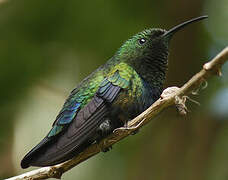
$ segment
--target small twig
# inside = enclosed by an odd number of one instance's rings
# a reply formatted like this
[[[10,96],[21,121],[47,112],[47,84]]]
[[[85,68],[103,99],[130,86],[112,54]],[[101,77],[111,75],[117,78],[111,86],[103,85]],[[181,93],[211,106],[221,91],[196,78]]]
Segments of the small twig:
[[[180,88],[174,87],[168,88],[164,90],[160,98],[145,111],[135,118],[129,122],[127,128],[120,128],[115,130],[113,134],[101,141],[100,144],[93,144],[84,151],[74,158],[68,161],[61,164],[50,167],[46,167],[31,171],[16,177],[9,178],[8,180],[19,180],[24,179],[35,180],[53,178],[60,178],[63,173],[67,171],[84,161],[100,152],[101,146],[105,148],[105,147],[109,147],[124,138],[131,134],[141,127],[148,123],[151,119],[158,114],[167,107],[176,104],[177,106],[180,102],[176,99],[182,99],[181,103],[184,104],[184,107],[186,107],[185,104],[186,98],[183,98],[184,95],[185,97],[199,87],[201,83],[206,81],[209,77],[215,74],[221,76],[221,67],[228,59],[228,46],[223,51],[219,53],[216,57],[209,62],[204,65],[202,70],[195,75],[185,84]]]

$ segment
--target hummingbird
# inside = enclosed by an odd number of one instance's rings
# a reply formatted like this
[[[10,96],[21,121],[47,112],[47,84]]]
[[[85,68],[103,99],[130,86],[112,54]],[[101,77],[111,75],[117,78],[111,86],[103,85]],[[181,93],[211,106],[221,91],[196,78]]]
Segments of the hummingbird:
[[[40,143],[34,147],[31,151],[27,153],[21,162],[21,168],[27,168],[30,166],[36,166],[41,167],[54,165],[70,159],[76,156],[86,148],[92,144],[98,142],[112,133],[114,129],[125,126],[126,123],[141,113],[154,103],[160,96],[162,92],[168,66],[169,43],[175,33],[187,25],[200,20],[207,18],[207,16],[201,16],[184,22],[168,30],[156,28],[147,29],[135,35],[126,41],[113,56],[103,65],[98,68],[81,82],[70,94],[56,118],[51,129]]]

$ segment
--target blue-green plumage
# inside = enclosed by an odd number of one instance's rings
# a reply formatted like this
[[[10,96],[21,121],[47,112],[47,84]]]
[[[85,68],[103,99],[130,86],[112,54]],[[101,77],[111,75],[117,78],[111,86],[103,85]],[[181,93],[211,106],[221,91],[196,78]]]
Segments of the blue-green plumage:
[[[160,29],[149,29],[137,34],[123,44],[121,48],[116,53],[108,62],[96,70],[79,84],[71,93],[53,124],[52,128],[45,138],[24,157],[21,163],[22,168],[26,168],[30,166],[47,166],[59,163],[69,159],[81,152],[92,143],[98,141],[111,133],[114,129],[122,126],[127,122],[148,108],[152,103],[158,99],[162,91],[168,63],[168,44],[173,34],[187,24],[204,18],[206,17],[200,17],[184,23],[168,31]]]

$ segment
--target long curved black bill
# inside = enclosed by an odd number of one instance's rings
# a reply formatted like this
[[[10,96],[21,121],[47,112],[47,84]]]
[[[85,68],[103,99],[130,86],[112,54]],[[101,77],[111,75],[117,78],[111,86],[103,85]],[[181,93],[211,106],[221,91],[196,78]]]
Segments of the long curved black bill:
[[[206,14],[205,16],[201,16],[196,18],[191,19],[180,24],[172,28],[163,34],[164,37],[169,37],[171,36],[181,29],[190,24],[194,22],[196,22],[206,18],[208,18],[208,17]]]

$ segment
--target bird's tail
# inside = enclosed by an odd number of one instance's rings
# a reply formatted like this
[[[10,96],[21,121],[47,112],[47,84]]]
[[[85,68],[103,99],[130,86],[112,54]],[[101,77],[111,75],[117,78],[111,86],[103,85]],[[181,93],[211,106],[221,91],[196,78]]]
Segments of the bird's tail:
[[[47,138],[45,138],[37,145],[28,153],[26,155],[22,160],[21,162],[21,166],[23,169],[27,168],[32,165],[35,160],[35,156],[37,159],[37,156],[41,156],[39,155],[45,152],[44,151],[45,147],[48,145],[49,139]]]
[[[87,141],[83,143],[75,149],[70,151],[64,151],[61,153],[55,156],[52,156],[52,154],[54,154],[59,151],[56,147],[58,140],[57,138],[51,139],[50,139],[47,137],[46,136],[43,140],[28,153],[26,155],[22,160],[21,163],[21,167],[24,169],[30,167],[28,166],[33,166],[42,167],[54,165],[61,163],[72,158],[77,155],[81,152],[86,148],[88,147],[90,143]]]

